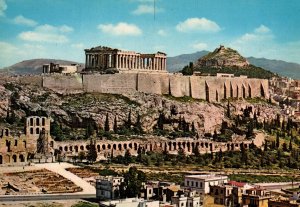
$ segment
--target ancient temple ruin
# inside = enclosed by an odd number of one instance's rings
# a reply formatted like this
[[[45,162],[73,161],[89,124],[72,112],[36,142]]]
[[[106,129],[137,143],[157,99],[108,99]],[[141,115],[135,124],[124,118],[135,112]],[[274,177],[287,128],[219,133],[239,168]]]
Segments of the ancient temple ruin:
[[[107,47],[99,46],[94,48],[89,49],[85,49],[86,60],[85,69],[87,71],[96,71],[105,73],[110,71],[113,72],[138,72],[136,71],[143,72],[141,71],[150,72],[167,72],[166,67],[166,53],[158,52],[154,54],[143,54],[132,51],[124,51]]]

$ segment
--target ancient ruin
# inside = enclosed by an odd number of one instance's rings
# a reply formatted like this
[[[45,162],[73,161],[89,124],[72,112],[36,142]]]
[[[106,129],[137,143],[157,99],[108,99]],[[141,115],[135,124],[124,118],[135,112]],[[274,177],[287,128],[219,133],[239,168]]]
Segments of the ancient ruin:
[[[86,60],[85,69],[87,71],[96,71],[105,73],[109,70],[113,70],[116,72],[145,71],[146,72],[166,72],[166,53],[158,52],[154,54],[145,54],[137,53],[133,51],[124,51],[107,47],[99,46],[89,49],[85,49]]]
[[[25,164],[29,162],[34,162],[38,163],[43,162],[55,162],[54,153],[56,150],[63,160],[71,160],[75,157],[78,157],[80,152],[87,154],[89,151],[90,145],[90,141],[85,140],[75,141],[54,141],[50,135],[50,119],[45,117],[28,117],[26,121],[26,133],[17,137],[10,136],[9,129],[2,130],[3,133],[0,139],[0,165],[14,165]],[[192,154],[195,148],[199,149],[199,153],[217,152],[221,150],[224,151],[239,151],[242,145],[246,148],[248,148],[252,142],[251,140],[235,139],[231,142],[217,142],[204,138],[199,139],[193,138],[178,138],[174,140],[170,140],[166,138],[156,137],[148,137],[148,139],[136,139],[125,141],[118,141],[102,140],[98,139],[93,142],[96,148],[98,160],[105,160],[111,157],[125,154],[126,150],[129,150],[132,155],[137,155],[139,150],[161,152],[166,151],[172,154],[177,154],[179,150],[183,150],[187,154]],[[258,142],[254,140],[254,144],[259,147],[262,145],[262,142]]]

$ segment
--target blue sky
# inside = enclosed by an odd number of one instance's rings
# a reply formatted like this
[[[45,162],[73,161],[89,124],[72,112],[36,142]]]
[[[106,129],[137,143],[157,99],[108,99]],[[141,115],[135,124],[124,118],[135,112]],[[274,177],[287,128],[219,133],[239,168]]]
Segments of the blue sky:
[[[300,1],[294,0],[154,0],[114,0],[0,0],[0,67],[8,66],[22,60],[36,58],[54,58],[71,60],[83,62],[85,58],[83,49],[101,45],[128,50],[133,50],[138,52],[153,53],[159,51],[165,52],[170,56],[189,53],[204,50],[212,50],[222,44],[237,50],[243,55],[247,57],[251,56],[282,60],[300,63]]]

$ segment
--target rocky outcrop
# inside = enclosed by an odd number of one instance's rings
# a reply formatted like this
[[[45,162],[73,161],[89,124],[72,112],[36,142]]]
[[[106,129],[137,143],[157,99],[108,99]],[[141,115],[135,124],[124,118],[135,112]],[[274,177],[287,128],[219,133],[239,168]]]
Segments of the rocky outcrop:
[[[220,47],[216,49],[212,52],[202,57],[196,61],[195,66],[200,68],[207,67],[213,67],[217,68],[228,67],[235,67],[244,68],[250,65],[246,58],[242,57],[238,52],[230,48],[225,48],[225,47],[221,45]]]

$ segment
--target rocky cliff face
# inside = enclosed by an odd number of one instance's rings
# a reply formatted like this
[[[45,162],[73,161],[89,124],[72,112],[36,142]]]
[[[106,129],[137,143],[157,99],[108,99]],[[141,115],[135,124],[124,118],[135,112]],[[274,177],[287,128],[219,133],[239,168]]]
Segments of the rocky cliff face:
[[[152,134],[155,127],[158,125],[159,117],[163,114],[164,128],[170,132],[177,131],[179,122],[183,120],[192,128],[192,126],[200,134],[207,132],[213,133],[215,129],[219,130],[223,120],[228,120],[226,115],[227,102],[223,103],[213,104],[187,97],[179,98],[175,98],[168,96],[153,95],[141,93],[132,94],[127,96],[107,94],[91,93],[72,95],[61,95],[36,85],[21,85],[14,83],[6,83],[1,85],[0,81],[0,94],[2,103],[0,109],[0,128],[5,127],[16,129],[16,132],[22,131],[25,116],[37,115],[49,116],[53,119],[52,124],[56,123],[69,138],[75,139],[79,139],[83,137],[88,123],[91,123],[96,129],[103,130],[107,122],[111,131],[113,130],[115,122],[119,128],[124,125],[130,116],[131,122],[136,123],[140,118],[141,127],[146,134]],[[269,105],[260,105],[262,117],[270,118],[271,115],[277,115],[272,108],[270,113],[266,109]],[[19,125],[10,125],[5,121],[7,114],[14,115],[19,121]],[[232,113],[238,113],[242,112],[238,107],[242,103],[232,103]]]
[[[225,48],[224,46],[220,46],[220,47],[216,49],[212,52],[202,57],[196,61],[195,66],[200,68],[207,67],[213,67],[217,68],[228,67],[233,67],[244,68],[250,65],[246,58],[242,57],[238,52],[230,48]]]

